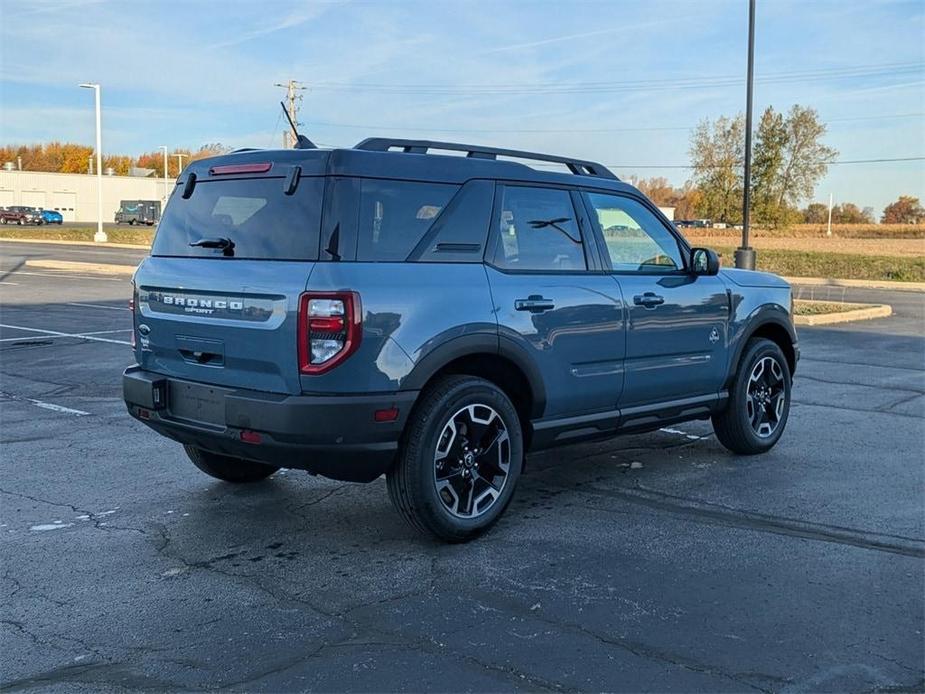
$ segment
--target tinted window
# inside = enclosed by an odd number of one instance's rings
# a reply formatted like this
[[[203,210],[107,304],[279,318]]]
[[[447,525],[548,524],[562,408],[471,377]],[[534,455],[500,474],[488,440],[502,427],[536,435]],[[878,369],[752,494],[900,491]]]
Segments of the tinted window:
[[[498,267],[515,270],[542,270],[561,271],[586,269],[586,263],[575,213],[569,193],[564,190],[515,186],[504,186],[500,212],[498,220],[499,241],[494,261]]]
[[[324,190],[324,179],[320,177],[303,177],[293,195],[285,195],[283,178],[272,178],[207,181],[197,183],[190,198],[184,199],[180,194],[172,195],[159,224],[152,248],[152,256],[167,256],[222,257],[222,250],[192,247],[188,244],[207,238],[227,238],[235,242],[234,258],[290,260],[317,260],[320,220]]]
[[[363,261],[404,261],[435,221],[438,216],[459,188],[455,185],[383,180],[363,179],[359,186],[359,211],[357,249],[357,259]]]
[[[466,183],[459,192],[450,202],[409,256],[409,260],[427,262],[482,262],[483,246],[488,233],[494,193],[494,182],[482,180],[474,180]]]
[[[675,271],[684,267],[677,240],[652,212],[639,202],[625,197],[590,192],[587,197],[593,209],[607,248],[614,270],[646,272]]]

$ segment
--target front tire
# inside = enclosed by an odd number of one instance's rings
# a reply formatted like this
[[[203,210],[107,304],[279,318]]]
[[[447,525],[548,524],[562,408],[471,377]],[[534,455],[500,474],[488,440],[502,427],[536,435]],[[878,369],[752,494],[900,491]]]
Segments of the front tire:
[[[724,410],[713,415],[712,421],[717,438],[727,449],[737,454],[752,455],[767,452],[777,443],[783,433],[788,419],[791,399],[791,377],[789,365],[780,347],[770,339],[756,338],[747,343],[731,388],[729,400]]]
[[[449,376],[439,380],[424,391],[408,421],[396,464],[387,474],[387,486],[392,503],[407,522],[417,529],[448,542],[463,542],[473,539],[488,530],[501,516],[511,499],[522,468],[523,454],[523,436],[519,416],[507,395],[494,384],[484,379],[467,376]]]
[[[193,464],[202,471],[215,478],[226,482],[239,484],[258,482],[275,473],[279,468],[239,458],[212,453],[189,445],[184,445],[184,450]]]

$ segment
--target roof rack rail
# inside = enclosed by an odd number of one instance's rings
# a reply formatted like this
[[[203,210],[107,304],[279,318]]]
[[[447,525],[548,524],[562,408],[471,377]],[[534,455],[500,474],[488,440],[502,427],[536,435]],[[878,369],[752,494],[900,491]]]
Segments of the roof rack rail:
[[[501,156],[563,164],[574,174],[620,180],[608,168],[597,162],[524,151],[438,141],[384,138],[368,138],[355,145],[354,149],[385,152],[395,148],[407,153],[427,154],[429,149],[467,152],[466,157],[494,160]]]

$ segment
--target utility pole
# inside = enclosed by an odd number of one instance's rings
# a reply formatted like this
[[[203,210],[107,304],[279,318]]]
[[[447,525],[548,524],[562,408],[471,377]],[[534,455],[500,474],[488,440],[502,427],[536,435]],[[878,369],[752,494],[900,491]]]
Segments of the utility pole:
[[[297,117],[298,104],[302,99],[302,95],[296,93],[305,89],[301,82],[289,78],[286,84],[280,83],[273,85],[287,89],[287,110],[292,121],[297,128],[300,124]],[[292,148],[295,143],[295,136],[288,127],[283,134],[283,147],[286,149]]]
[[[750,201],[752,138],[753,71],[754,63],[755,8],[757,0],[749,0],[748,56],[747,61],[747,94],[745,134],[744,194],[743,199],[743,229],[741,247],[735,250],[735,268],[754,270],[756,265],[756,253],[749,245],[750,219]]]
[[[831,237],[832,212],[833,204],[833,195],[834,194],[830,193],[828,209],[828,213],[827,234],[826,232],[827,237]]]

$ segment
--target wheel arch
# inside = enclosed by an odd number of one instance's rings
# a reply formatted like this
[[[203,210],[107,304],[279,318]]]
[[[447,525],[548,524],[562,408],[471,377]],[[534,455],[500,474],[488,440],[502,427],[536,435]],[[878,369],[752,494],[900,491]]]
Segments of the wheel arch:
[[[763,338],[768,339],[778,345],[786,358],[792,376],[795,372],[798,358],[797,343],[797,336],[789,312],[776,304],[761,307],[754,312],[746,322],[739,334],[730,363],[730,367],[727,382],[731,381],[734,377],[746,345],[752,338]]]
[[[419,361],[403,382],[403,389],[422,390],[436,379],[446,375],[471,375],[489,380],[503,390],[513,403],[520,417],[525,436],[530,432],[529,424],[531,420],[541,417],[546,405],[546,395],[541,374],[524,349],[513,341],[496,335],[474,335],[454,339],[434,349]]]

